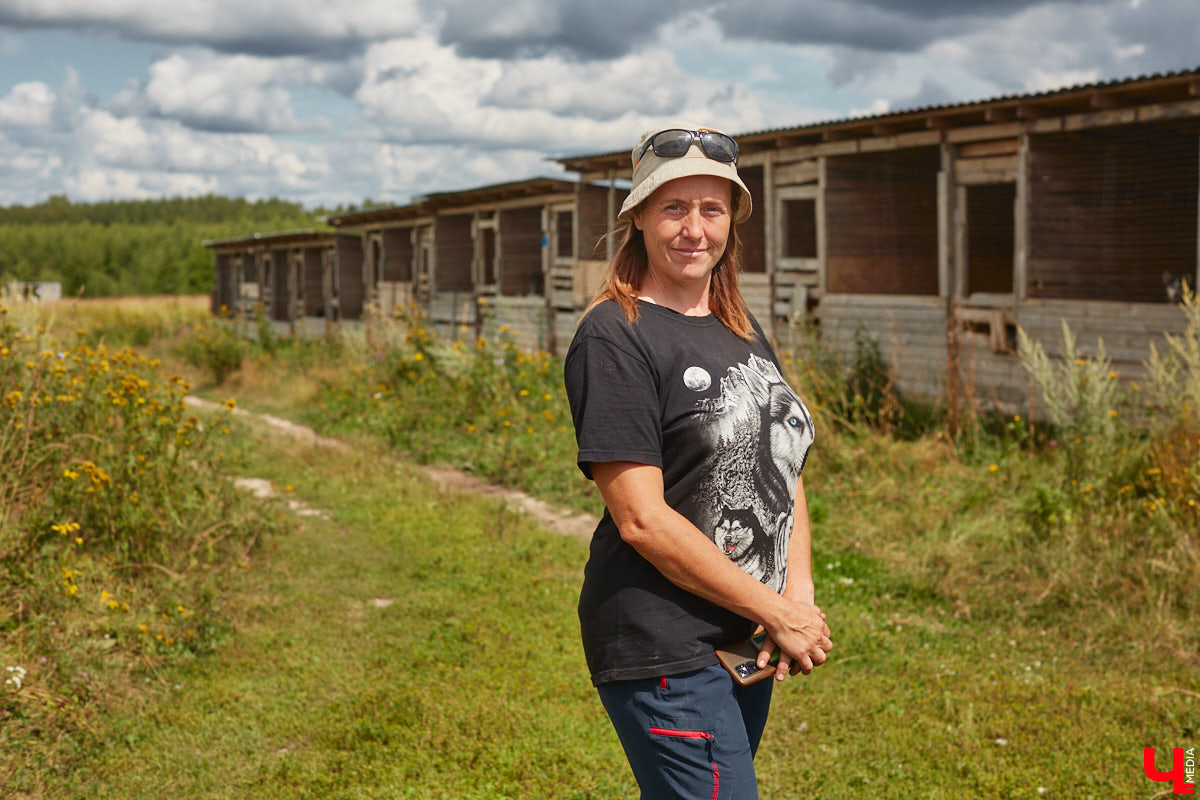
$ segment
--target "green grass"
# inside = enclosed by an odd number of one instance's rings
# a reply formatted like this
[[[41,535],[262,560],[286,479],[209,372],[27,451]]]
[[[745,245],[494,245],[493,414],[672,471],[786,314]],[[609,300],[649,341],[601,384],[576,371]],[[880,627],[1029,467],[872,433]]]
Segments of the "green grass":
[[[584,669],[573,610],[586,546],[543,531],[515,512],[438,487],[387,451],[365,446],[345,455],[265,439],[253,445],[241,471],[295,487],[290,496],[331,513],[331,519],[295,518],[289,534],[272,539],[231,593],[238,634],[216,654],[161,674],[151,696],[105,721],[98,744],[67,774],[46,777],[46,797],[83,797],[340,798],[430,797],[511,798],[630,797],[637,791]],[[834,658],[811,676],[779,686],[758,765],[763,796],[942,798],[963,797],[1149,797],[1154,786],[1141,776],[1141,747],[1194,743],[1200,721],[1200,699],[1172,688],[1196,688],[1195,670],[1146,658],[1142,647],[1092,647],[1085,626],[1031,627],[1015,609],[1011,619],[976,620],[959,606],[920,592],[876,558],[826,549],[818,527],[816,565],[819,596],[835,632]]]
[[[441,489],[392,456],[369,447],[348,456],[264,441],[244,470],[295,487],[294,495],[332,515],[329,521],[306,517],[259,555],[242,583],[237,612],[239,633],[219,655],[174,672],[145,709],[112,722],[103,746],[77,768],[47,784],[47,796],[109,796],[117,786],[127,798],[190,797],[610,797],[629,793],[616,748],[582,666],[573,609],[584,546],[542,531],[507,509]]]
[[[333,345],[282,341],[203,394],[312,423],[351,442],[348,454],[261,438],[233,424],[229,470],[295,488],[288,496],[329,512],[330,520],[295,516],[278,501],[263,501],[262,520],[287,532],[263,536],[247,570],[234,569],[215,598],[231,631],[214,653],[130,673],[123,690],[98,703],[68,762],[25,783],[26,796],[154,798],[633,797],[637,789],[585,671],[574,610],[587,546],[550,533],[505,507],[442,488],[421,477],[413,459],[464,467],[562,504],[596,510],[595,490],[578,476],[554,365],[498,344],[476,357],[385,331],[392,339],[346,336]],[[966,442],[931,431],[903,441],[826,413],[805,478],[813,518],[816,593],[834,632],[835,649],[828,665],[778,688],[758,764],[762,797],[1113,798],[1162,796],[1163,787],[1142,776],[1142,748],[1194,747],[1200,737],[1200,593],[1194,580],[1198,529],[1188,506],[1197,465],[1191,427],[1150,463],[1160,465],[1099,492],[1066,479],[1066,456],[1012,418]]]

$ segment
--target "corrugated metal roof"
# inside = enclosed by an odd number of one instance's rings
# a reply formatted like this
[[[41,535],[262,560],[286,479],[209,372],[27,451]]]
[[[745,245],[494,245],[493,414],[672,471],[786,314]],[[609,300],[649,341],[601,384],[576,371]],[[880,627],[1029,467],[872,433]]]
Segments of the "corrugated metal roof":
[[[314,229],[298,229],[265,233],[257,233],[241,236],[203,241],[203,246],[210,248],[247,246],[255,244],[277,244],[293,241],[320,241],[336,235],[336,231],[318,231]]]
[[[738,136],[752,137],[838,125],[848,123],[875,123],[915,114],[961,110],[1000,104],[1026,102],[1034,100],[1044,100],[1071,94],[1124,87],[1133,87],[1156,80],[1193,78],[1200,77],[1200,66],[1194,69],[1158,73],[1091,83],[1077,84],[1039,92],[1017,93],[972,100],[899,109],[876,115],[855,116],[828,120],[781,128],[747,132]]]
[[[1004,105],[1047,101],[1075,94],[1143,87],[1161,81],[1179,82],[1200,78],[1200,67],[1190,69],[1072,85],[1044,91],[1002,95],[981,99],[900,109],[879,114],[838,118],[798,125],[744,132],[734,135],[738,141],[807,133],[836,127],[884,124],[919,115],[952,115],[956,112],[979,110]],[[606,159],[620,156],[629,157],[628,149],[560,157],[551,159],[559,163]]]
[[[457,205],[473,205],[478,203],[497,202],[516,197],[532,197],[569,192],[577,186],[577,182],[561,178],[536,177],[459,190],[445,191],[414,197],[410,204],[348,212],[329,217],[327,221],[334,226],[354,225],[378,221],[408,218],[431,214],[441,209],[452,208]]]

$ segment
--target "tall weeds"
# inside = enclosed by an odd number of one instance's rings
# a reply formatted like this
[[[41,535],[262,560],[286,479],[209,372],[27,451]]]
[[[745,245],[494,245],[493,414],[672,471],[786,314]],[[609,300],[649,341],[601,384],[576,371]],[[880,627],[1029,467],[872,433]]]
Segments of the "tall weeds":
[[[1163,641],[1195,641],[1183,622],[1200,609],[1200,435],[1195,403],[1200,394],[1200,314],[1193,294],[1182,304],[1189,321],[1182,337],[1167,336],[1165,353],[1152,343],[1150,359],[1144,363],[1150,380],[1145,388],[1120,379],[1099,341],[1093,358],[1080,355],[1072,331],[1063,323],[1061,358],[1052,360],[1041,345],[1019,330],[1020,357],[1056,437],[1043,457],[1050,467],[1027,485],[1017,501],[1032,537],[1018,538],[1028,549],[1027,573],[1039,588],[1034,599],[1069,606],[1098,606],[1143,618],[1161,630]]]
[[[1078,350],[1075,337],[1064,320],[1062,326],[1061,357],[1056,361],[1049,357],[1040,342],[1030,340],[1024,329],[1018,328],[1018,354],[1049,421],[1056,427],[1061,451],[1066,457],[1066,475],[1073,485],[1089,486],[1102,491],[1115,481],[1118,487],[1125,484],[1138,459],[1135,430],[1128,422],[1129,396],[1106,353],[1102,340],[1097,343],[1095,357],[1083,357]]]
[[[852,430],[859,429],[908,438],[914,438],[932,432],[941,420],[937,410],[904,397],[891,374],[878,345],[861,325],[854,333],[852,352],[843,356],[824,344],[811,322],[794,322],[784,331],[780,356],[786,369],[795,375],[806,401],[820,422]]]
[[[0,745],[18,766],[27,752],[35,761],[56,750],[55,740],[84,734],[92,698],[102,697],[138,671],[211,648],[225,629],[214,582],[196,577],[210,567],[241,559],[264,525],[222,472],[232,456],[227,413],[205,422],[190,413],[182,400],[189,387],[180,376],[167,374],[159,362],[129,349],[111,349],[82,329],[61,338],[53,335],[42,311],[0,298],[0,524],[0,664],[24,670],[22,686],[0,691]]]
[[[503,325],[495,338],[460,338],[450,342],[433,335],[419,308],[401,308],[391,315],[372,314],[363,329],[343,331],[344,353],[357,356],[339,377],[326,382],[310,417],[316,424],[375,435],[420,461],[452,464],[503,485],[520,486],[543,497],[552,496],[577,507],[595,510],[597,497],[574,464],[574,439],[562,381],[561,362],[548,353],[518,345]]]

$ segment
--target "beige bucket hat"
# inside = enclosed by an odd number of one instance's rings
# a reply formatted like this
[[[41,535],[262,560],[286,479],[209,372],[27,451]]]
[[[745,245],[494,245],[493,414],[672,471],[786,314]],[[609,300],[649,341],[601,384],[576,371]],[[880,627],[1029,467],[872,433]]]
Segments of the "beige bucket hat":
[[[740,191],[734,223],[739,224],[749,218],[752,210],[752,199],[749,191],[738,175],[735,164],[718,161],[706,156],[697,139],[683,156],[663,158],[654,153],[653,148],[643,150],[652,137],[663,131],[674,130],[723,132],[710,127],[702,127],[689,122],[677,122],[656,127],[643,132],[631,153],[633,163],[632,188],[622,207],[617,219],[630,222],[634,210],[658,188],[671,180],[694,175],[710,175],[729,179]]]

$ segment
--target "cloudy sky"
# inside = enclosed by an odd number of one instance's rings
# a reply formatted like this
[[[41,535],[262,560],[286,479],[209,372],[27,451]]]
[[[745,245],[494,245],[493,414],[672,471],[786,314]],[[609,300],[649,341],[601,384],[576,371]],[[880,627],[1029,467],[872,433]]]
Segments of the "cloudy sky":
[[[562,173],[547,157],[624,149],[648,126],[667,119],[696,119],[744,132],[1200,66],[1200,0],[657,0],[167,0],[0,0],[0,205],[36,203],[55,193],[81,201],[211,193],[252,197],[285,197],[309,206],[359,203],[364,198],[404,203],[417,194]]]

